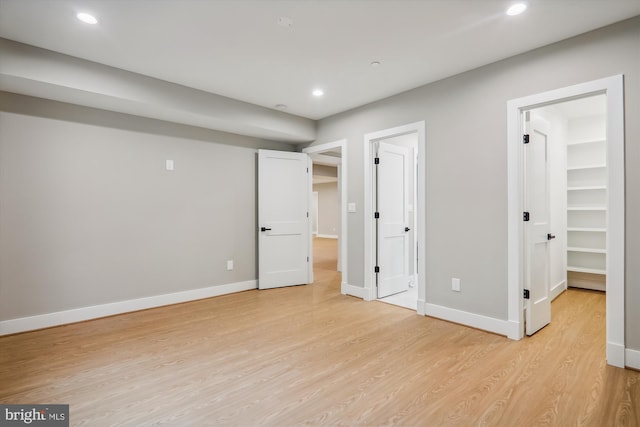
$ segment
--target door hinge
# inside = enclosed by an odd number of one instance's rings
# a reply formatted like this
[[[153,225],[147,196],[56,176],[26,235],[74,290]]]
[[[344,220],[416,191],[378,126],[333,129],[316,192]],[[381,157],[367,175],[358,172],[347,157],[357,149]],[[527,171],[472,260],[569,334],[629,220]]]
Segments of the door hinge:
[[[374,160],[374,164],[376,164],[376,165],[380,163],[380,161],[379,157],[375,157]]]
[[[379,273],[380,271],[380,270],[379,266],[375,266],[374,269],[374,273]]]
[[[379,212],[375,212],[374,214],[374,218],[377,219],[379,219],[380,215]]]
[[[530,221],[530,213],[528,212],[523,212],[523,221]]]
[[[309,257],[307,255],[307,262],[309,262]]]
[[[307,166],[306,171],[308,173],[309,173],[309,169]]]
[[[307,218],[309,218],[309,212],[307,212]]]
[[[528,289],[524,289],[523,292],[523,298],[526,299],[530,299],[530,291]]]
[[[524,134],[523,137],[523,142],[524,144],[528,144],[530,140],[530,135],[528,134]]]

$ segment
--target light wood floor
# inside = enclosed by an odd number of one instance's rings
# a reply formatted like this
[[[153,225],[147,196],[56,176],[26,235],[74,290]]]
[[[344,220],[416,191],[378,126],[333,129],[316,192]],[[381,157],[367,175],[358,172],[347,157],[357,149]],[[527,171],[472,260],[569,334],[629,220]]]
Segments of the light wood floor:
[[[259,425],[284,426],[302,425],[497,426],[640,426],[640,376],[638,372],[605,366],[605,300],[601,292],[570,290],[553,302],[553,323],[534,336],[515,343],[503,337],[423,316],[409,310],[378,302],[367,302],[339,294],[339,273],[321,246],[317,257],[316,284],[263,291],[251,291],[49,329],[0,338],[0,403],[69,403],[72,426],[131,426],[154,425],[187,426],[224,425],[250,426]],[[318,246],[336,244],[322,239]]]

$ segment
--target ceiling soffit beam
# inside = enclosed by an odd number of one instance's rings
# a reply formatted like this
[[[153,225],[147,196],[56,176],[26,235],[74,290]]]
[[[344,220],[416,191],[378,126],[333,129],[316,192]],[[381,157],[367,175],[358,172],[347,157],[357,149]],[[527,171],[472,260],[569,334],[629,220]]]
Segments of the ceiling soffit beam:
[[[5,39],[0,38],[0,90],[140,116],[260,138],[297,143],[306,143],[314,140],[316,135],[315,121],[169,82]]]

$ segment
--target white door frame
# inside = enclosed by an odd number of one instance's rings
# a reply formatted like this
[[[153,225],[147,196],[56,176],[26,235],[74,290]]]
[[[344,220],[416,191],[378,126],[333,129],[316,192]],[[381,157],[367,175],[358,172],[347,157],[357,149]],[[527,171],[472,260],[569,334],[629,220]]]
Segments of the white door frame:
[[[304,148],[302,152],[309,154],[316,154],[333,150],[337,148],[341,148],[341,155],[340,162],[338,166],[338,184],[340,187],[340,226],[338,264],[338,270],[342,272],[341,287],[341,293],[346,295],[346,290],[348,277],[347,258],[347,172],[347,139],[342,139],[337,141],[316,145]]]
[[[374,266],[375,268],[375,256],[374,245],[375,239],[374,202],[373,194],[375,178],[374,174],[373,161],[375,150],[373,146],[377,141],[403,135],[416,133],[417,137],[418,163],[417,172],[418,176],[417,183],[418,190],[417,211],[417,222],[415,230],[419,251],[418,260],[418,276],[417,280],[418,294],[417,313],[425,316],[426,279],[425,281],[426,265],[426,166],[425,122],[421,121],[405,125],[366,134],[364,138],[364,207],[363,211],[364,217],[364,300],[376,300],[376,295]]]
[[[524,336],[523,305],[523,223],[522,219],[523,205],[522,125],[521,116],[524,111],[560,102],[603,93],[607,95],[607,177],[608,181],[607,196],[607,262],[606,271],[607,281],[606,304],[606,356],[608,364],[619,367],[625,367],[625,216],[624,181],[625,177],[624,148],[624,126],[623,75],[618,75],[508,101],[507,107],[508,205],[508,320],[510,325],[508,337],[517,340]]]

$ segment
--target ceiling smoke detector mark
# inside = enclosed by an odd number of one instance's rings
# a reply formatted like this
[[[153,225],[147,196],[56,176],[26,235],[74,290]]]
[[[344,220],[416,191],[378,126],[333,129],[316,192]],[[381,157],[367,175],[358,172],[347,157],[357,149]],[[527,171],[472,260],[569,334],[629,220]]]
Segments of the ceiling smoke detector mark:
[[[323,90],[318,88],[319,89],[315,89],[312,91],[312,95],[315,97],[322,97],[324,95],[324,91]]]
[[[77,13],[76,18],[85,23],[93,25],[97,24],[98,21],[96,17],[90,14],[83,12],[79,12],[81,13]]]
[[[516,3],[509,7],[506,13],[509,16],[515,16],[520,14],[524,12],[527,8],[527,4],[522,2],[518,3]]]
[[[284,28],[291,28],[293,24],[293,22],[291,18],[284,16],[280,16],[282,17],[279,17],[277,22],[279,26],[283,27]]]

